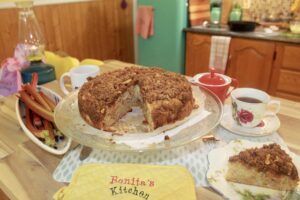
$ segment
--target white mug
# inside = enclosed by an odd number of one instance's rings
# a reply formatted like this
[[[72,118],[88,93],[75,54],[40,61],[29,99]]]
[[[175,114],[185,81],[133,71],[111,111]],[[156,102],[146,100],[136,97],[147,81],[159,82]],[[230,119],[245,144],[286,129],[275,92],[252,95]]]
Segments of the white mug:
[[[270,96],[265,92],[257,89],[251,88],[239,88],[231,91],[232,109],[232,115],[237,124],[244,127],[251,128],[258,126],[262,123],[263,118],[267,115],[275,115],[279,112],[280,108],[280,101],[270,100]]]
[[[71,84],[72,88],[73,91],[79,88],[86,82],[88,77],[94,77],[98,75],[100,71],[99,67],[95,65],[83,65],[73,68],[68,72],[63,74],[60,79],[60,87],[61,89],[66,95],[70,93],[66,88],[64,82],[64,77],[68,76],[71,80]]]

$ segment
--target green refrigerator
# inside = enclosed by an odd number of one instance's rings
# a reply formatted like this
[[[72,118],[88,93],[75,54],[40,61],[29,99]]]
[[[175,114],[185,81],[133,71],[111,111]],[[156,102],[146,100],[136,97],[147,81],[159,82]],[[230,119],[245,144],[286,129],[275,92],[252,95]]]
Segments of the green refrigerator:
[[[141,65],[150,66],[157,66],[173,72],[184,73],[185,55],[185,34],[182,30],[187,27],[188,20],[187,17],[187,0],[137,0],[137,7],[141,5],[153,6],[154,10],[154,35],[147,39],[137,36],[136,53],[136,62]]]

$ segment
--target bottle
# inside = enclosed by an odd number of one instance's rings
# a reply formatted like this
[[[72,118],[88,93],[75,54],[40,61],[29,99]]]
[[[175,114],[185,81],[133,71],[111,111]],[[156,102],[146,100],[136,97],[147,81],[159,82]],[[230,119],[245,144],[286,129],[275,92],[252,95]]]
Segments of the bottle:
[[[214,24],[219,24],[220,20],[221,12],[221,8],[219,7],[213,7],[211,11],[211,22]]]
[[[242,16],[241,6],[240,8],[239,4],[235,4],[235,5],[232,9],[230,14],[229,21],[240,21]]]
[[[55,74],[55,70],[53,66],[45,63],[42,60],[44,56],[45,42],[43,34],[35,16],[34,12],[32,8],[33,4],[33,1],[23,1],[15,3],[19,9],[19,43],[23,48],[25,55],[27,59],[30,63],[28,67],[24,68],[21,72],[23,83],[31,82],[32,73],[37,73],[39,78],[38,84],[43,84],[51,81],[56,79]]]
[[[211,4],[211,10],[210,17],[211,23],[216,25],[220,23],[221,13],[221,3],[217,2],[215,2]]]

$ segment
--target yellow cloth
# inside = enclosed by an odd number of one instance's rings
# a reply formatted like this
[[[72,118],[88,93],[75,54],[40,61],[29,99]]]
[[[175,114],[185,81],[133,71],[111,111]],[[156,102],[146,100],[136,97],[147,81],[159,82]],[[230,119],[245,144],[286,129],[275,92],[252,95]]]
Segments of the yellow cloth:
[[[185,168],[178,166],[158,166],[150,165],[128,164],[89,164],[79,167],[75,172],[69,186],[61,188],[54,196],[54,200],[196,200],[195,188],[194,181],[191,175]]]
[[[76,58],[68,56],[64,57],[58,55],[54,53],[49,51],[45,51],[45,53],[46,63],[50,64],[54,66],[56,75],[56,79],[58,79],[59,80],[62,74],[69,71],[70,69],[74,67],[79,66],[79,60]]]

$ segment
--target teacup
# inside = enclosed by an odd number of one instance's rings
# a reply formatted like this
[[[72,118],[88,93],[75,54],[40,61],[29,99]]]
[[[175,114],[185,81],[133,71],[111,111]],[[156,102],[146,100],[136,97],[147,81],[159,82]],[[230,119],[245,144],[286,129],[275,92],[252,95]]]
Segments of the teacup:
[[[222,74],[216,73],[214,73],[213,71],[209,73],[204,73],[198,74],[193,78],[195,82],[201,86],[206,88],[213,92],[221,101],[223,103],[229,96],[232,90],[238,87],[238,81],[235,79]],[[211,77],[219,77],[216,79],[211,79]],[[231,86],[234,88],[230,89],[230,87]]]
[[[232,109],[232,113],[233,117],[237,124],[243,127],[251,128],[259,126],[262,122],[263,118],[267,115],[275,115],[279,112],[280,108],[280,101],[271,100],[269,95],[265,92],[257,89],[251,88],[239,88],[231,91]]]
[[[73,68],[68,72],[63,74],[60,79],[60,87],[61,89],[66,95],[70,93],[71,92],[67,90],[64,83],[64,77],[70,77],[71,81],[71,86],[73,91],[79,88],[86,82],[88,77],[94,77],[98,75],[100,71],[99,67],[95,65],[83,65]]]

